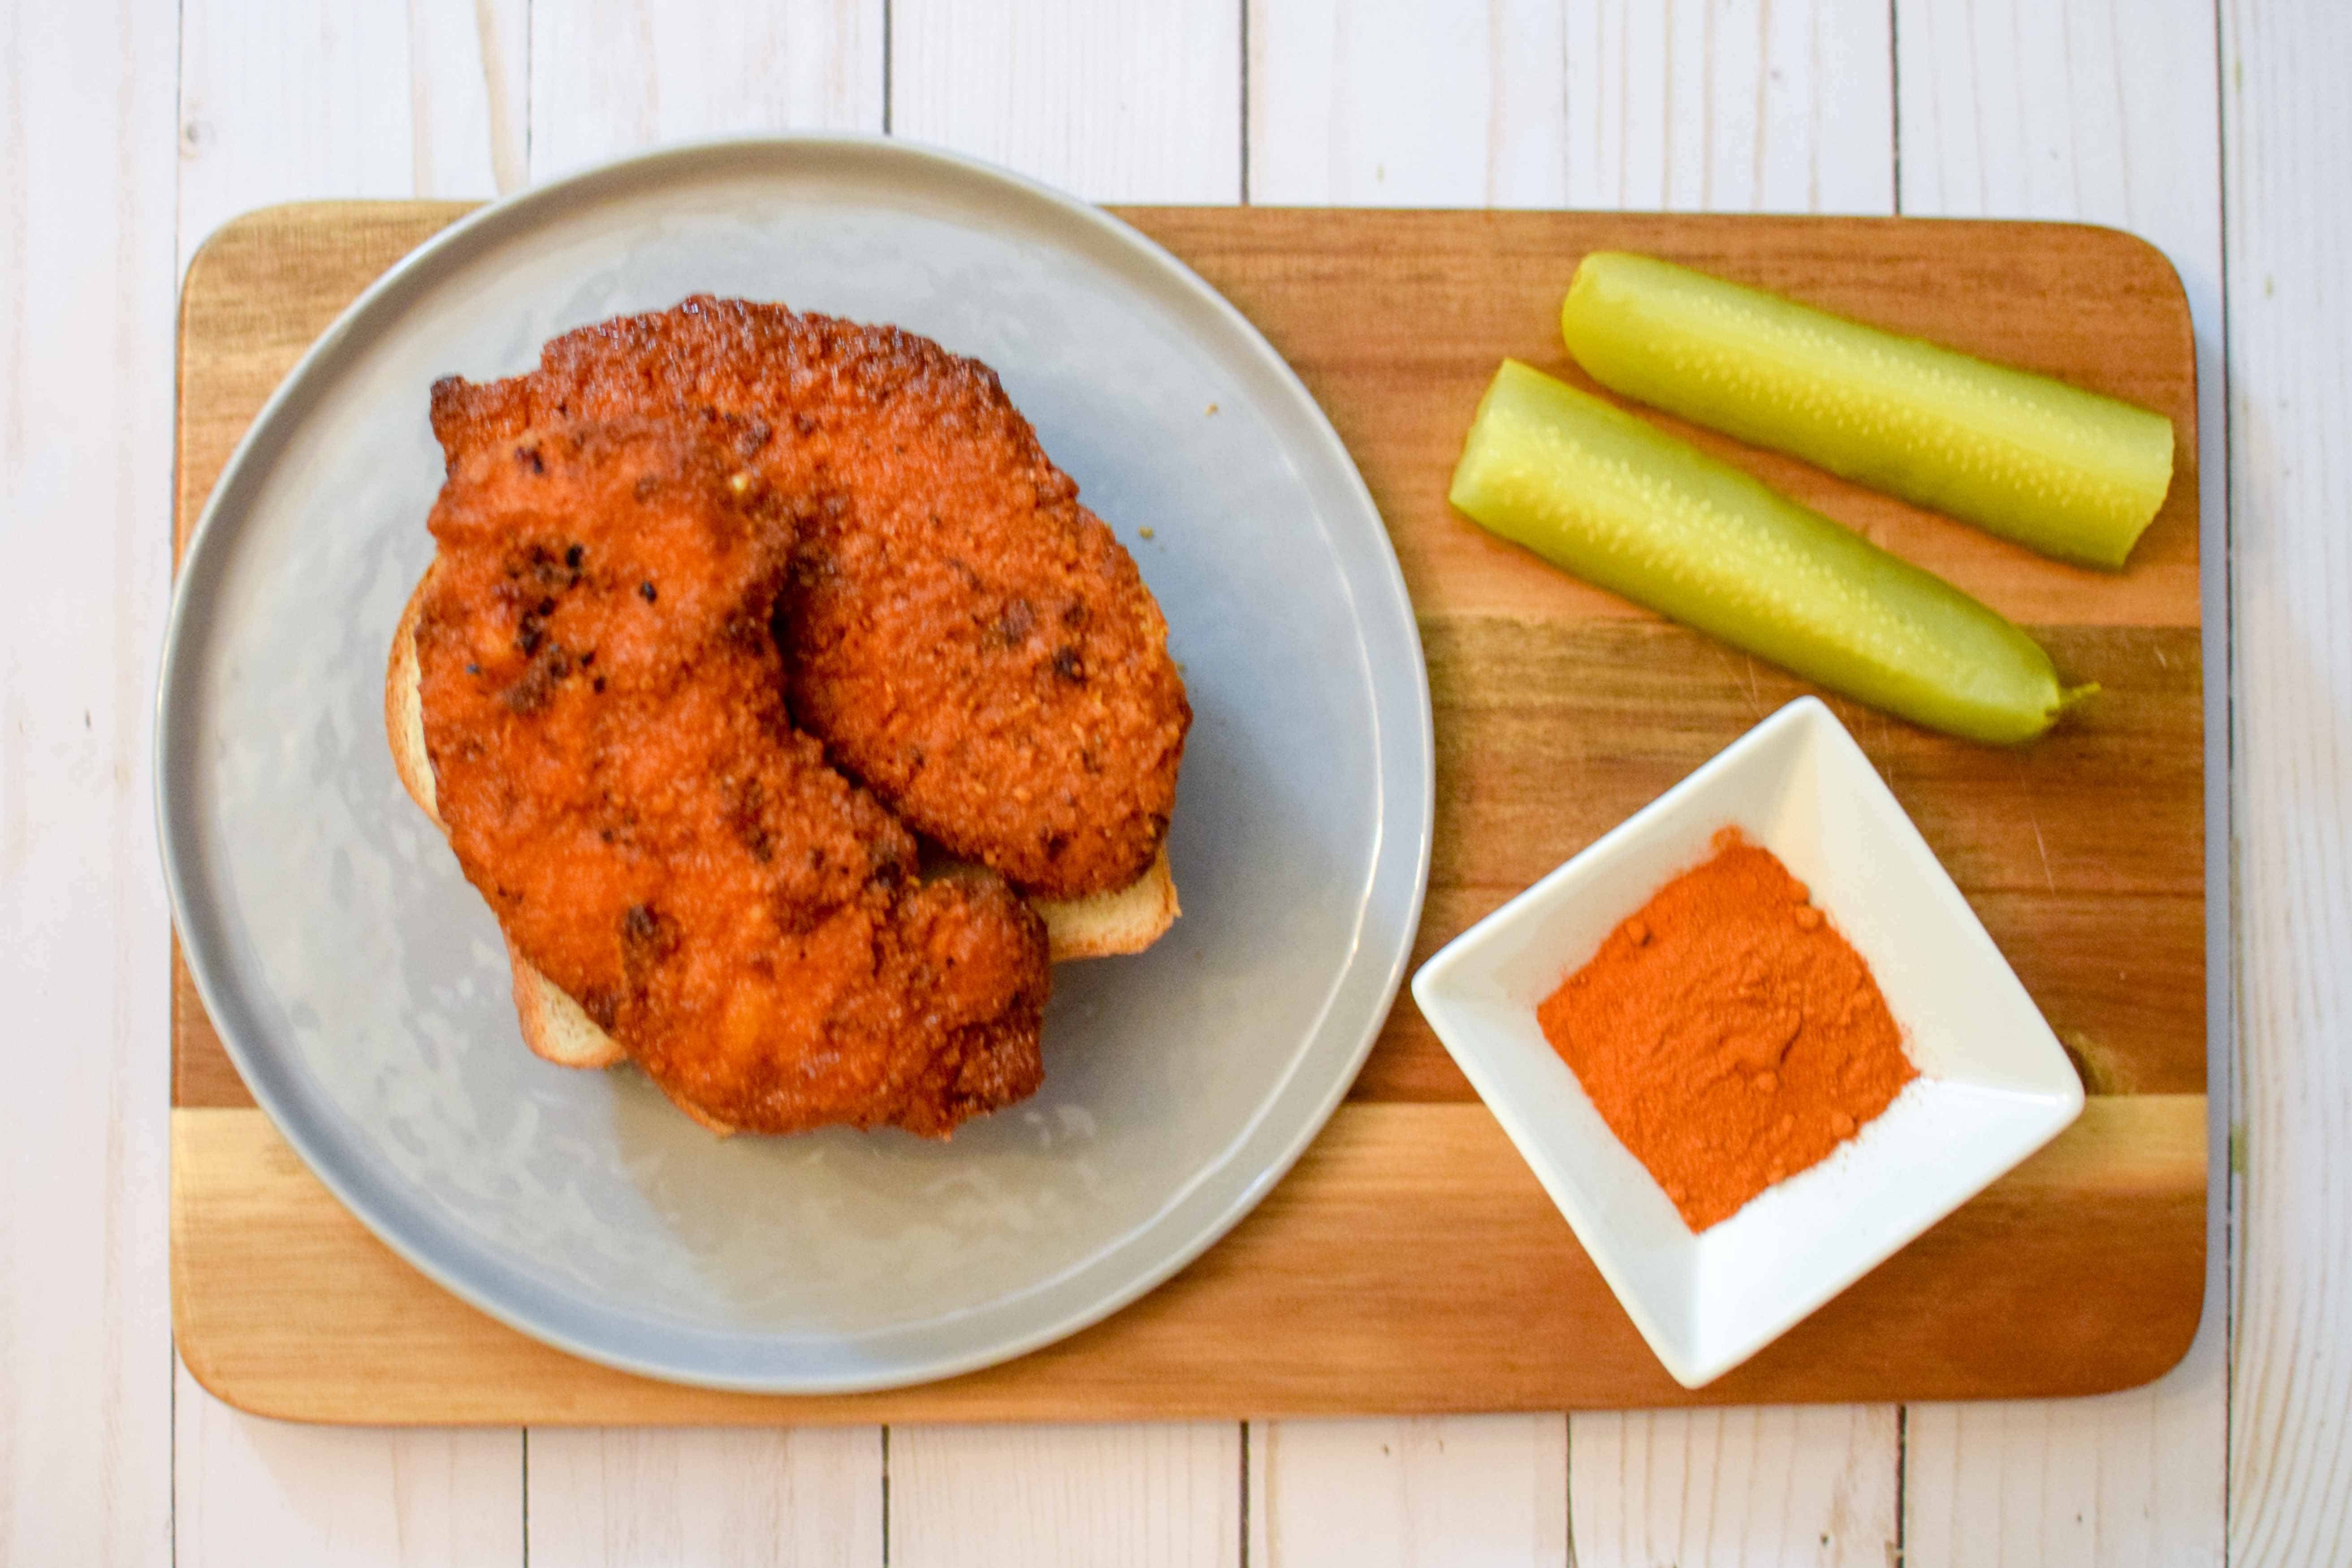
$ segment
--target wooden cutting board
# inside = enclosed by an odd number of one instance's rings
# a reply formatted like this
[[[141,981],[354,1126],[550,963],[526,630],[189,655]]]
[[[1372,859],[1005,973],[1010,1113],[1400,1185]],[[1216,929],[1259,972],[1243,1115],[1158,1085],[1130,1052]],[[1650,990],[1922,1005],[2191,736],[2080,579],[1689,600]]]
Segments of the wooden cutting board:
[[[236,1076],[175,955],[172,1266],[177,1346],[198,1380],[232,1404],[280,1417],[364,1423],[742,1423],[1108,1419],[2060,1395],[2122,1388],[2162,1373],[2188,1349],[2202,1304],[2206,1215],[2203,791],[2194,359],[2181,287],[2158,251],[2116,231],[2069,226],[1863,219],[1195,208],[1123,212],[1222,289],[1291,362],[1346,438],[1387,521],[1421,619],[1436,712],[1438,803],[1432,881],[1414,962],[1593,839],[1805,686],[1774,669],[1576,582],[1469,526],[1443,498],[1476,396],[1507,353],[1570,376],[1555,312],[1578,257],[1601,245],[1657,253],[2131,399],[2173,417],[2181,463],[2167,506],[2120,576],[2072,568],[1778,458],[1673,426],[2031,626],[2070,680],[2098,680],[2105,695],[2034,747],[2006,752],[1947,739],[1833,700],[2072,1052],[2093,1097],[2075,1128],[1746,1365],[1695,1394],[1670,1381],[1411,1002],[1402,995],[1351,1096],[1293,1173],[1226,1239],[1159,1291],[1087,1331],[1009,1365],[931,1386],[858,1397],[774,1398],[683,1389],[605,1370],[540,1345],[445,1294],[380,1246],[298,1163]],[[177,525],[183,542],[238,436],[302,350],[373,277],[467,208],[448,203],[312,204],[257,212],[220,231],[190,265],[180,320]]]

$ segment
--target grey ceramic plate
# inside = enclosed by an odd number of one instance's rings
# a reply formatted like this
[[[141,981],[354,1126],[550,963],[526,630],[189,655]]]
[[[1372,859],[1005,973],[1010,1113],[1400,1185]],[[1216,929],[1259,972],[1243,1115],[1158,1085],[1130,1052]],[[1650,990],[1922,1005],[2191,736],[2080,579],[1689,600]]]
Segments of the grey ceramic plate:
[[[1414,620],[1383,526],[1341,444],[1295,376],[1240,314],[1160,248],[1096,209],[972,162],[875,139],[798,138],[677,149],[593,171],[484,209],[411,255],[345,312],[273,397],[226,470],[184,562],[164,655],[157,736],[161,830],[175,917],[204,1000],[252,1091],[314,1172],[389,1245],[446,1287],[517,1328],[596,1361],[677,1381],[767,1392],[848,1391],[934,1379],[1021,1354],[1110,1313],[1194,1257],[1256,1204],[1318,1131],[1351,1079],[1396,992],[1425,886],[1433,794],[1431,715]],[[1056,968],[1041,1094],[934,1145],[894,1131],[714,1142],[633,1073],[575,1073],[539,1062],[520,1046],[496,925],[394,776],[382,731],[381,681],[391,629],[432,548],[424,523],[442,468],[425,416],[432,380],[521,371],[551,334],[702,290],[903,325],[986,361],[1131,552],[1164,608],[1195,710],[1170,847],[1185,916],[1148,954]]]

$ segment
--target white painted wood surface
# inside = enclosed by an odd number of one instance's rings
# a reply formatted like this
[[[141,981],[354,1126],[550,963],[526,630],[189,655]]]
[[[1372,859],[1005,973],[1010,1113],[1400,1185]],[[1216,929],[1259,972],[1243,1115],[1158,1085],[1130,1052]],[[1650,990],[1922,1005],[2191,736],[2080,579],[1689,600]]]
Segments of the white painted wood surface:
[[[165,1265],[167,926],[151,826],[148,708],[166,604],[171,461],[169,397],[173,290],[175,15],[169,0],[102,6],[0,5],[0,1070],[16,1089],[0,1117],[0,1564],[154,1563],[170,1551],[171,1363]]]
[[[1250,1563],[1278,1568],[1404,1568],[1422,1563],[1564,1565],[1569,1562],[1570,1458],[1567,1418],[1557,1415],[1265,1422],[1250,1426],[1248,1477]]]
[[[2122,8],[2095,0],[1503,0],[1481,9],[1381,0],[1192,0],[1124,7],[1066,0],[796,0],[788,5],[454,0],[326,10],[267,0],[79,7],[0,0],[0,524],[12,570],[0,582],[0,1049],[43,1094],[0,1138],[0,1563],[163,1560],[331,1563],[852,1561],[986,1562],[1883,1562],[1892,1522],[1908,1563],[2205,1563],[2231,1562],[2352,1560],[2352,1296],[2341,1282],[2352,1230],[2336,1155],[2352,1124],[2352,866],[2347,866],[2352,660],[2342,515],[2347,316],[2339,294],[2346,13],[2318,1],[2175,0]],[[887,124],[1103,199],[1885,211],[2085,217],[2148,235],[2181,268],[2200,331],[2209,559],[2235,505],[2236,670],[2225,686],[2219,574],[2208,580],[2210,727],[2237,745],[2237,935],[2211,964],[2217,998],[2243,997],[2234,1340],[2220,1306],[2229,1234],[2216,1226],[2214,1309],[2185,1369],[2150,1390],[2085,1403],[1599,1416],[838,1433],[531,1432],[464,1433],[315,1432],[244,1418],[172,1374],[163,1281],[164,925],[150,825],[146,705],[166,599],[171,314],[177,264],[223,218],[271,201],[336,195],[486,195],[646,143],[740,129]]]
[[[524,0],[418,0],[410,6],[320,6],[308,0],[188,0],[180,7],[179,112],[179,253],[183,268],[196,246],[224,221],[260,205],[314,197],[488,196],[520,184],[526,166],[528,24]]]
[[[1250,0],[1248,41],[1249,200],[1258,204],[1390,206],[1556,206],[1567,200],[1567,79],[1562,70],[1564,12],[1556,0],[1509,0],[1484,10],[1397,0]]]
[[[1024,1568],[1085,1568],[1111,1562],[1143,1568],[1236,1568],[1242,1553],[1241,1428],[1234,1422],[1096,1426],[894,1427],[889,1439],[888,1562],[898,1568],[972,1568],[1017,1563]]]
[[[1825,1568],[1878,1568],[1895,1560],[1898,1465],[1897,1415],[1890,1405],[1731,1409],[1686,1413],[1587,1414],[1571,1422],[1569,1495],[1580,1563],[1674,1563],[1691,1568],[1758,1563],[1822,1564]]]
[[[2343,66],[2352,56],[2352,14],[2335,5],[2258,5],[2226,0],[2222,33],[2233,573],[2236,605],[2241,1052],[2235,1232],[2242,1258],[2232,1348],[2230,1475],[2231,1559],[2247,1563],[2352,1563],[2352,1290],[2345,1279],[2352,1246],[2352,538],[2346,527],[2352,494],[2343,456],[2352,416],[2352,317],[2342,290],[2348,226],[2336,151],[2352,141]]]
[[[689,6],[653,5],[646,0],[587,0],[530,7],[530,175],[538,181],[663,142],[784,129],[882,130],[884,9],[881,0],[735,0]]]
[[[180,1568],[241,1568],[258,1563],[300,1563],[309,1568],[429,1568],[433,1564],[520,1563],[524,1539],[521,1434],[512,1431],[326,1429],[249,1417],[214,1399],[181,1367],[176,1369],[173,1448],[177,1458],[173,1532]]]
[[[1102,5],[1094,0],[1046,0],[976,4],[969,0],[891,0],[890,127],[894,133],[982,157],[1099,202],[1232,203],[1241,196],[1241,19],[1237,0],[1153,0],[1150,5]]]
[[[880,1563],[884,1554],[884,1491],[879,1428],[800,1430],[531,1429],[525,1465],[529,1562],[538,1568],[586,1568],[604,1564],[693,1564],[699,1568],[798,1568],[802,1565]]]
[[[1573,205],[1634,209],[1882,213],[1892,207],[1894,130],[1888,7],[1884,0],[1799,0],[1660,5],[1652,0],[1564,0],[1570,184]]]

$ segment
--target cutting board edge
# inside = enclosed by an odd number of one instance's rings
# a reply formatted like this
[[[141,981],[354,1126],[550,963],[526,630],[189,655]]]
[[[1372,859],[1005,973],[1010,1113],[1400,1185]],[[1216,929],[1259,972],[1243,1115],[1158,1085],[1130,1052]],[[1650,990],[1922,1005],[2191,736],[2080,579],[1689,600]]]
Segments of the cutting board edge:
[[[968,1377],[867,1394],[813,1396],[743,1394],[645,1379],[568,1356],[493,1320],[419,1274],[343,1209],[281,1141],[264,1111],[252,1108],[177,1108],[172,1112],[172,1276],[174,1343],[194,1378],[217,1399],[254,1415],[313,1424],[420,1426],[987,1424],[1714,1407],[1736,1404],[1842,1404],[2086,1396],[2142,1386],[2167,1374],[2188,1354],[2202,1327],[2207,1291],[2162,1340],[2142,1340],[2115,1376],[2022,1378],[1999,1384],[1927,1378],[1744,1388],[1736,1371],[1726,1384],[1679,1393],[1663,1385],[1636,1396],[1566,1400],[1540,1369],[1491,1371],[1408,1386],[1412,1391],[1370,1400],[1337,1377],[1307,1393],[1241,1398],[1230,1388],[1192,1397],[1162,1382],[1128,1380],[1121,1394],[1084,1381],[1118,1382],[1120,1357],[1087,1340],[1153,1329],[1130,1318],[1150,1313],[1150,1297],[1060,1346]],[[279,1186],[341,1236],[330,1244],[347,1257],[346,1271],[387,1277],[394,1289],[415,1293],[417,1313],[440,1316],[441,1353],[459,1366],[419,1389],[348,1372],[359,1347],[326,1340],[311,1363],[287,1357],[273,1373],[246,1373],[212,1340],[192,1281],[215,1247],[185,1206],[211,1194],[210,1181],[185,1152],[200,1143],[215,1152],[225,1143],[243,1146],[229,1174]],[[2172,1201],[2195,1206],[2180,1252],[2205,1279],[2205,1096],[2117,1096],[2091,1112],[2140,1116],[2155,1124],[2154,1157],[2119,1173],[2117,1186],[2144,1193],[2194,1167],[2194,1186],[2175,1182]],[[1477,1126],[1483,1139],[1507,1148],[1482,1106],[1343,1106],[1340,1132],[1414,1120]],[[2084,1124],[2075,1139],[2053,1144],[2004,1181],[2069,1186],[2097,1151],[2096,1128]],[[1045,1387],[1024,1380],[1024,1362],[1048,1368]],[[499,1378],[467,1376],[467,1363],[492,1363]],[[280,1234],[312,1235],[300,1223]]]
[[[180,1247],[182,1198],[179,1139],[174,1135],[173,1149],[173,1320],[175,1333],[185,1324],[192,1331],[183,1349],[196,1352],[187,1363],[200,1384],[230,1404],[285,1420],[331,1419],[378,1424],[387,1420],[379,1408],[320,1416],[317,1407],[275,1402],[258,1389],[262,1381],[241,1377],[215,1356],[204,1331],[186,1312],[183,1295],[195,1289],[184,1279]],[[181,347],[184,351],[189,303],[188,288],[197,283],[220,243],[278,225],[296,226],[327,213],[341,212],[387,224],[415,223],[439,213],[443,226],[482,203],[386,200],[289,203],[240,215],[210,234],[191,256],[179,304]],[[2161,1363],[2134,1380],[2067,1388],[2045,1385],[2039,1393],[2088,1394],[2137,1386],[2164,1375],[2193,1347],[2206,1303],[2200,1292],[2197,1318],[2189,1320],[2176,1350],[2167,1345]],[[2099,225],[2032,221],[1944,220],[1988,226],[2094,230],[2117,235],[2153,253],[2163,264],[2174,289],[2180,289],[2179,274],[2160,250],[2127,231]],[[759,1398],[759,1408],[736,1415],[700,1415],[690,1418],[756,1425],[772,1423],[782,1417],[773,1407],[793,1405],[790,1398]],[[1162,1405],[1148,1411],[1118,1408],[1097,1415],[1062,1415],[1061,1419],[1121,1420],[1146,1415],[1180,1415],[1186,1410]],[[1331,1405],[1283,1406],[1253,1413],[1318,1415],[1363,1411],[1362,1405],[1344,1402]],[[829,1416],[797,1412],[790,1418],[800,1421],[860,1423],[877,1418],[863,1411]],[[1468,1406],[1435,1405],[1423,1407],[1436,1414],[1459,1408],[1555,1409],[1553,1404],[1502,1405],[1487,1402]],[[1214,211],[1213,207],[1134,206],[1109,209],[1119,215]],[[447,1415],[419,1415],[393,1417],[394,1424],[448,1425]],[[2017,1397],[2013,1391],[1991,1390],[1975,1394],[1937,1393],[1923,1398]],[[937,1418],[962,1420],[1028,1420],[1041,1417],[1013,1411],[998,1416],[962,1415]],[[174,424],[175,470],[184,447],[187,428],[184,412]],[[1688,215],[1714,224],[1747,221],[1746,215]],[[509,1425],[518,1416],[487,1414],[466,1424]],[[1842,221],[1890,225],[1938,220],[1874,217]],[[175,519],[186,499],[180,494],[183,475],[174,471]],[[175,382],[184,386],[186,370],[184,353],[175,360]],[[176,1086],[179,1032],[175,1016],[173,1032],[174,1078]],[[1822,1401],[1837,1402],[1855,1396],[1835,1392],[1821,1394]],[[1640,1405],[1580,1405],[1577,1408],[1632,1408]],[[2201,1263],[2207,1239],[2200,1228],[2196,1251]],[[571,1418],[590,1425],[603,1418],[581,1414]],[[1193,1414],[1231,1414],[1224,1405]],[[2192,378],[2197,370],[2193,351],[2187,356]],[[2210,1184],[2209,1172],[2200,1178],[2200,1187]],[[175,1134],[180,1108],[174,1104]],[[2185,296],[2180,318],[2186,321]]]

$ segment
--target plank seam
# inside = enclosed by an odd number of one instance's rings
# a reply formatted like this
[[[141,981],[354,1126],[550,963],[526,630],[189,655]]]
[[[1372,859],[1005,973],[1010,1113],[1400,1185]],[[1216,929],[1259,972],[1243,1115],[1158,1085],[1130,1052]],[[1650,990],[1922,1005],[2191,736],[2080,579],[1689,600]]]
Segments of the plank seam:
[[[1575,1540],[1573,1489],[1573,1450],[1576,1425],[1572,1412],[1563,1411],[1561,1415],[1562,1428],[1563,1509],[1563,1539],[1565,1568],[1579,1568]]]
[[[1892,159],[1892,196],[1894,216],[1900,216],[1903,213],[1902,128],[1902,110],[1899,36],[1900,0],[1888,0],[1890,85],[1890,127]]]
[[[1239,1454],[1238,1475],[1239,1489],[1238,1561],[1239,1568],[1250,1568],[1250,1509],[1251,1498],[1249,1483],[1250,1448],[1250,1423],[1246,1418],[1239,1422]]]
[[[1247,206],[1251,201],[1250,109],[1250,0],[1237,0],[1239,10],[1239,148],[1240,152],[1239,204]],[[1246,1568],[1246,1555],[1243,1565]]]
[[[1895,1526],[1895,1533],[1892,1568],[1905,1568],[1907,1542],[1907,1405],[1898,1405],[1897,1410]]]
[[[2224,820],[2219,840],[2224,856],[2225,994],[2222,1064],[2222,1271],[2223,1368],[2221,1542],[2224,1565],[2234,1558],[2234,1492],[2237,1268],[2235,1226],[2240,1198],[2238,1104],[2239,1019],[2242,1013],[2240,886],[2234,844],[2237,812],[2234,537],[2234,443],[2231,432],[2230,182],[2228,31],[2221,0],[2213,0],[2215,97],[2219,364],[2220,386],[2216,399],[2220,432],[2222,651],[2221,688]]]

